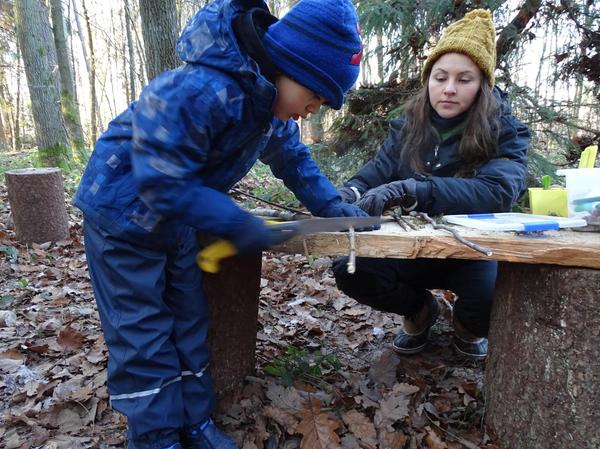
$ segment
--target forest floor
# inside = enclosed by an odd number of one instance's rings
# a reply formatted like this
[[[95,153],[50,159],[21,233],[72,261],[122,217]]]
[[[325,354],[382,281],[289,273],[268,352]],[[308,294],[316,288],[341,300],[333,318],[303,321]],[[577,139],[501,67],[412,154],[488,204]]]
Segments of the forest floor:
[[[434,326],[432,342],[423,354],[404,358],[391,351],[391,342],[400,325],[399,317],[378,312],[359,304],[337,290],[330,270],[331,260],[325,257],[308,263],[306,257],[265,253],[263,260],[255,375],[249,378],[240,394],[221,403],[215,420],[245,449],[374,449],[378,448],[411,449],[497,449],[484,427],[483,363],[460,359],[450,348],[449,308],[445,307],[442,319]],[[83,254],[81,216],[69,205],[70,239],[61,242],[25,246],[15,239],[5,187],[0,184],[0,448],[126,448],[125,419],[110,408],[105,384],[107,355]]]

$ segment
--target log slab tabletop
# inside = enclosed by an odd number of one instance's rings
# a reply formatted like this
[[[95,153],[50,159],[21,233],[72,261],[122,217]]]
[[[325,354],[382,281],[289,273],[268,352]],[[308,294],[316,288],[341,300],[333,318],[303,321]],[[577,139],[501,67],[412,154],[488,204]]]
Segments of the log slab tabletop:
[[[356,257],[395,258],[409,259],[423,258],[492,259],[502,261],[535,264],[546,264],[600,269],[600,233],[564,229],[531,233],[483,231],[459,226],[451,226],[469,241],[492,250],[493,255],[489,257],[468,247],[456,240],[450,232],[434,228],[430,225],[420,224],[417,230],[404,230],[396,222],[384,222],[380,230],[367,232],[355,233]],[[272,250],[280,252],[306,254],[316,256],[341,256],[349,254],[349,240],[347,232],[335,232],[312,234],[294,238]]]

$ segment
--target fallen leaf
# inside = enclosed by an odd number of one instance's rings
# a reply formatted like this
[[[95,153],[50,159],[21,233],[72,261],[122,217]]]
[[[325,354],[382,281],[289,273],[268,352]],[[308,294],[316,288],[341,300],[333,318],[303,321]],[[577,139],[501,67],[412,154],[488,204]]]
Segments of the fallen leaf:
[[[376,412],[374,421],[377,428],[385,429],[393,432],[393,424],[403,420],[408,416],[409,412],[408,410],[409,398],[404,395],[396,395],[392,392],[385,396],[383,400],[379,402],[380,407]]]
[[[303,436],[299,449],[343,449],[340,444],[341,440],[335,431],[339,428],[340,424],[336,421],[332,419],[330,414],[320,412],[320,403],[317,401],[311,401],[302,413],[302,420],[297,428],[297,432],[302,434]]]
[[[274,420],[285,429],[287,433],[291,435],[295,433],[298,425],[299,421],[294,415],[280,408],[275,407],[271,406],[266,406],[263,410],[263,414],[267,417],[271,418]]]
[[[343,414],[342,418],[351,433],[353,434],[363,442],[373,447],[377,444],[377,435],[375,427],[372,421],[365,415],[355,410],[351,410],[348,412]]]
[[[74,350],[79,349],[83,346],[84,338],[82,334],[68,325],[60,331],[58,336],[57,341],[61,347],[67,350]]]
[[[385,350],[376,353],[371,360],[371,366],[369,370],[369,376],[375,384],[382,384],[390,388],[397,382],[397,367],[400,362],[400,360],[392,350]]]
[[[429,427],[424,427],[427,432],[423,440],[429,449],[448,449],[447,444],[441,440],[439,436],[436,434],[434,430]]]

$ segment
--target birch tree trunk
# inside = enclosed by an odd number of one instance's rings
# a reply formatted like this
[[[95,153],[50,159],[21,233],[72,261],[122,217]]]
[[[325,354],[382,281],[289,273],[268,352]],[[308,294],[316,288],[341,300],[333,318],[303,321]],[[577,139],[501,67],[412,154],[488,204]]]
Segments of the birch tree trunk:
[[[80,158],[84,161],[88,158],[85,149],[85,142],[82,129],[79,108],[75,100],[75,95],[74,80],[71,68],[70,59],[70,53],[65,36],[64,17],[62,6],[62,0],[50,0],[54,39],[60,76],[62,110],[71,140]]]
[[[68,167],[70,159],[70,144],[60,106],[60,85],[58,75],[56,71],[56,53],[49,19],[48,8],[38,0],[15,0],[14,4],[17,34],[23,57],[24,65],[31,99],[38,153],[43,164],[49,166]]]
[[[175,0],[139,0],[142,25],[142,32],[146,57],[146,68],[149,81],[164,71],[175,68],[181,64],[181,62],[176,55],[175,48],[178,30],[177,29],[176,7]]]

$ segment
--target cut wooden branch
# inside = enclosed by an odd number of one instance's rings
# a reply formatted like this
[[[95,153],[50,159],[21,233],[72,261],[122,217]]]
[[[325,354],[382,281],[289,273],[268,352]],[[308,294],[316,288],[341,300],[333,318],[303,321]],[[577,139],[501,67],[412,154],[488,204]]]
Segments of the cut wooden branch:
[[[416,216],[422,219],[431,224],[434,229],[439,229],[447,231],[451,233],[454,237],[457,240],[468,247],[485,255],[489,257],[493,255],[492,250],[486,247],[477,244],[470,241],[466,239],[454,228],[450,226],[437,223],[430,217],[426,213],[418,212],[411,212],[410,215],[412,216]]]

